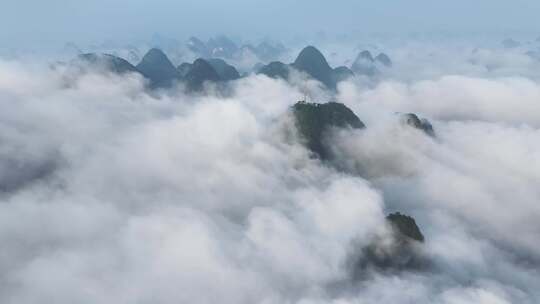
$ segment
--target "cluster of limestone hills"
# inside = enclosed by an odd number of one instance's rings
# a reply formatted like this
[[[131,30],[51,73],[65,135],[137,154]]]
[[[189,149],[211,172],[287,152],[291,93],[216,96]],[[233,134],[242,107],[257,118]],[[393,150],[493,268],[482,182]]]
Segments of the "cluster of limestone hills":
[[[201,91],[205,82],[217,82],[234,80],[240,78],[238,71],[232,66],[227,64],[223,59],[198,59],[191,63],[183,63],[176,68],[163,51],[153,48],[147,52],[140,62],[135,66],[124,59],[119,57],[107,54],[98,54],[92,53],[79,55],[70,65],[78,67],[85,68],[89,67],[108,70],[107,71],[119,74],[132,73],[137,73],[143,76],[147,80],[149,88],[153,89],[168,88],[172,87],[176,82],[183,82],[188,90],[193,91]]]
[[[120,74],[127,73],[139,73],[148,80],[150,88],[168,88],[176,82],[183,82],[188,90],[202,90],[205,82],[224,82],[238,80],[241,76],[235,68],[221,59],[198,59],[191,63],[183,63],[176,68],[162,51],[154,48],[150,50],[136,66],[121,58],[105,54],[82,54],[72,64],[82,63],[104,67],[109,71]],[[355,265],[354,269],[359,271],[355,276],[365,272],[359,270],[370,268],[385,270],[419,269],[425,266],[426,262],[418,249],[424,241],[424,237],[413,218],[399,213],[388,215],[387,220],[393,239],[392,246],[388,248],[386,239],[375,237],[369,246],[360,250],[361,256],[353,257]],[[335,102],[321,103],[310,103],[301,100],[290,108],[295,121],[295,126],[304,144],[314,157],[330,165],[333,157],[328,137],[333,129],[363,129],[367,127],[354,112],[343,104]],[[323,55],[315,47],[309,46],[302,50],[294,62],[290,64],[274,62],[260,68],[257,73],[271,77],[287,79],[290,71],[295,69],[319,81],[330,90],[335,89],[338,82],[354,75],[353,71],[346,67],[331,68]],[[428,136],[436,136],[430,122],[412,113],[400,114],[401,125],[416,129]],[[352,67],[359,69],[361,63],[365,69],[366,63],[383,62],[390,67],[391,61],[384,53],[374,58],[368,52],[361,52]]]
[[[172,87],[175,83],[182,82],[188,91],[201,91],[206,82],[221,83],[235,80],[242,77],[236,68],[220,58],[200,58],[191,63],[183,63],[175,67],[164,52],[154,47],[146,53],[142,59],[136,66],[122,58],[108,54],[89,53],[80,55],[72,61],[72,65],[79,66],[88,65],[106,69],[111,72],[122,74],[127,73],[138,73],[147,79],[150,89],[167,88]],[[331,68],[323,54],[316,48],[312,46],[307,46],[299,54],[293,63],[287,64],[277,61],[259,67],[254,73],[265,75],[272,78],[279,78],[288,80],[292,69],[302,73],[318,81],[329,90],[335,90],[338,83],[352,77],[356,74],[370,76],[377,75],[377,65],[389,67],[393,64],[389,57],[382,53],[374,58],[367,50],[360,53],[350,68],[345,66]]]
[[[397,212],[387,216],[386,220],[389,227],[390,235],[382,236],[374,236],[369,245],[358,250],[356,255],[351,256],[352,270],[354,279],[361,279],[366,275],[366,270],[389,271],[402,271],[406,270],[421,271],[427,269],[430,263],[423,253],[422,246],[425,240],[424,236],[412,217]],[[301,101],[292,106],[292,113],[294,117],[296,128],[304,144],[313,154],[317,158],[331,165],[334,156],[331,143],[328,139],[334,129],[363,129],[367,127],[353,111],[343,104],[335,102],[330,102],[322,104]],[[436,136],[431,123],[425,119],[421,119],[413,113],[400,114],[401,121],[404,126],[413,128],[431,137]]]
[[[332,147],[324,140],[329,130],[337,128],[362,129],[367,127],[354,112],[342,103],[334,102],[322,103],[310,103],[303,101],[298,101],[292,108],[292,112],[295,118],[296,128],[304,141],[307,148],[313,153],[315,157],[324,160],[328,160],[332,158]],[[431,123],[427,119],[419,118],[415,113],[400,113],[399,117],[402,126],[412,128],[418,130],[427,136],[434,137],[435,132]]]

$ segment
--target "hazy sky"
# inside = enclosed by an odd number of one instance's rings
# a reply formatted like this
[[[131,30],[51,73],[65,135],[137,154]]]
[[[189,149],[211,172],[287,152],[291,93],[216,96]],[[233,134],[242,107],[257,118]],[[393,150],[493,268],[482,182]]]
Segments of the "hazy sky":
[[[282,36],[322,31],[329,33],[341,33],[353,30],[365,32],[413,32],[420,31],[491,32],[515,30],[520,31],[540,31],[540,22],[537,17],[540,7],[540,1],[534,0],[460,0],[444,1],[422,0],[392,0],[370,1],[346,0],[337,1],[315,0],[279,1],[271,0],[231,0],[227,1],[205,0],[96,0],[89,1],[69,0],[2,0],[0,7],[0,46],[7,47],[66,41],[84,42],[101,41],[107,39],[145,39],[155,33],[181,38],[194,34],[205,36],[223,33],[246,37]]]

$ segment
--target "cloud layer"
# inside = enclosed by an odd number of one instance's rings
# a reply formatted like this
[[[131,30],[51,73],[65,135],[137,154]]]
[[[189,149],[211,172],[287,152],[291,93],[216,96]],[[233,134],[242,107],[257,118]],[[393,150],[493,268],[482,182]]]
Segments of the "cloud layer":
[[[409,303],[536,303],[540,298],[538,236],[540,164],[540,112],[537,104],[540,86],[534,79],[523,77],[445,76],[416,81],[387,80],[368,87],[354,81],[340,85],[336,100],[349,106],[367,124],[366,130],[340,131],[332,139],[338,158],[333,167],[313,159],[297,139],[287,110],[303,93],[283,82],[256,75],[236,81],[231,94],[223,98],[215,94],[191,96],[176,91],[148,94],[140,78],[89,73],[73,79],[60,72],[13,62],[0,62],[0,246],[0,303],[186,303]],[[396,210],[414,216],[427,239],[422,249],[433,265],[428,271],[387,273],[373,272],[364,280],[352,280],[349,259],[384,229],[385,215]],[[436,138],[401,124],[395,112],[414,112],[434,123]],[[327,93],[315,90],[312,98],[327,98]]]

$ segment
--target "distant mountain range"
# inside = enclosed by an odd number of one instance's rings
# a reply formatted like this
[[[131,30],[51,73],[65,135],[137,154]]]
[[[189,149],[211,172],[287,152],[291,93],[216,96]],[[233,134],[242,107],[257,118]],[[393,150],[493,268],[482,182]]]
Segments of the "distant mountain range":
[[[70,64],[79,69],[92,68],[103,69],[116,74],[137,73],[148,80],[151,89],[172,87],[176,82],[183,83],[188,91],[202,91],[206,82],[221,83],[237,80],[241,77],[237,70],[223,59],[212,58],[208,59],[199,58],[192,63],[182,63],[176,68],[164,52],[154,47],[146,53],[139,64],[135,66],[122,58],[107,54],[81,54]],[[301,142],[311,152],[313,157],[332,166],[335,150],[331,143],[332,130],[339,129],[361,130],[367,127],[354,112],[343,104],[335,102],[321,103],[310,103],[300,100],[289,109],[295,122],[294,126]],[[380,251],[381,244],[384,240],[376,237],[370,245],[361,249],[362,254],[354,263],[354,269],[360,270],[371,267],[382,269],[398,270],[408,268],[421,269],[427,262],[418,249],[424,241],[424,237],[413,218],[399,213],[388,215],[387,220],[396,247],[388,251]],[[295,69],[320,82],[330,89],[335,89],[338,82],[355,74],[347,67],[331,68],[322,53],[313,46],[308,46],[301,51],[295,61],[288,65],[278,62],[273,62],[259,69],[259,73],[269,76],[287,79],[291,70]],[[399,114],[403,127],[411,127],[430,136],[434,136],[434,131],[430,122],[420,118],[415,113]],[[384,53],[372,59],[370,52],[361,52],[358,57],[362,60],[378,61],[389,66],[392,62]]]
[[[335,90],[338,83],[348,79],[356,75],[364,75],[369,77],[376,76],[379,72],[380,66],[387,68],[392,67],[392,62],[389,56],[383,53],[374,58],[369,51],[364,51],[359,54],[351,67],[341,66],[334,68],[330,67],[324,55],[316,48],[312,46],[306,46],[300,53],[293,63],[287,64],[277,61],[272,62],[259,68],[257,73],[273,78],[289,79],[291,69],[303,72],[312,78],[319,81],[329,89]]]
[[[221,58],[215,57],[225,57],[239,49],[233,43],[225,38],[211,40],[206,44],[194,37],[190,41],[190,47],[195,51],[209,56],[196,59],[193,63],[185,62],[176,67],[162,50],[155,48],[150,49],[142,58],[140,62],[135,66],[124,59],[110,54],[91,53],[79,55],[71,64],[82,68],[83,64],[121,74],[129,72],[138,73],[148,80],[149,89],[171,88],[175,83],[184,83],[188,91],[202,91],[205,82],[218,82],[222,83],[236,80],[242,77],[236,68]],[[367,50],[360,53],[351,67],[342,66],[331,68],[324,55],[316,48],[312,46],[306,46],[298,55],[293,63],[287,64],[277,61],[257,67],[256,73],[273,78],[289,79],[292,70],[298,71],[311,78],[318,81],[329,90],[336,90],[338,83],[357,75],[375,76],[378,72],[378,64],[387,67],[392,67],[392,61],[386,54],[382,53],[373,58]],[[259,47],[269,53],[273,53],[271,44],[263,43]],[[220,46],[209,53],[207,45]]]
[[[184,83],[188,91],[202,91],[205,82],[225,82],[239,79],[240,75],[236,69],[223,60],[214,58],[208,59],[199,58],[192,63],[183,63],[176,68],[164,52],[157,48],[153,48],[146,53],[139,64],[134,66],[126,60],[119,57],[108,54],[102,54],[90,53],[80,55],[71,62],[71,66],[76,67],[83,70],[89,67],[100,69],[119,74],[123,74],[129,72],[139,74],[147,80],[150,89],[170,88],[176,83]]]
[[[187,48],[197,55],[203,58],[220,58],[231,59],[240,57],[247,52],[251,53],[262,61],[274,60],[286,52],[286,48],[280,43],[273,43],[265,41],[255,46],[250,44],[245,44],[240,46],[226,36],[217,36],[219,37],[212,38],[205,42],[196,37],[192,37],[187,41]]]
[[[374,76],[380,73],[381,67],[386,68],[392,67],[392,62],[389,56],[384,53],[381,53],[374,58],[369,51],[366,50],[359,53],[359,54],[351,66],[351,70],[355,73],[359,75]]]
[[[122,74],[130,72],[139,72],[139,70],[125,59],[108,54],[101,54],[90,53],[78,55],[80,56],[71,62],[71,65],[80,69],[88,67],[82,64],[86,64],[89,66],[99,68],[119,74]]]
[[[289,79],[291,68],[304,73],[314,79],[319,81],[329,89],[335,90],[338,82],[345,80],[355,74],[349,68],[342,66],[343,67],[334,68],[330,67],[325,57],[319,50],[312,46],[306,46],[299,54],[295,61],[290,64],[286,64],[277,61],[261,67],[257,73],[259,74],[263,74],[269,77],[276,78]]]

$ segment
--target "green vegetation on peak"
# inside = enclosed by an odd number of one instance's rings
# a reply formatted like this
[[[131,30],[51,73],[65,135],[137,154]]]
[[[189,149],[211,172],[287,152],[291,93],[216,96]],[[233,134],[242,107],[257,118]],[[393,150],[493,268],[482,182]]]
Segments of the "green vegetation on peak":
[[[397,212],[387,216],[386,220],[392,228],[392,234],[390,238],[386,236],[378,236],[374,237],[370,244],[353,253],[352,260],[353,267],[352,274],[355,279],[362,279],[369,275],[369,268],[392,273],[402,271],[420,271],[428,269],[431,263],[429,259],[424,253],[422,247],[424,241],[424,237],[413,218]]]
[[[390,214],[386,218],[387,220],[395,230],[397,232],[401,235],[420,242],[424,242],[424,237],[416,223],[416,221],[411,217],[398,212]]]
[[[298,102],[292,108],[296,126],[300,135],[305,141],[308,148],[322,159],[328,159],[330,156],[330,150],[324,140],[325,132],[332,128],[347,128],[360,129],[365,127],[364,123],[355,115],[353,111],[348,108],[343,104],[335,102],[329,102],[324,104],[314,103]]]

